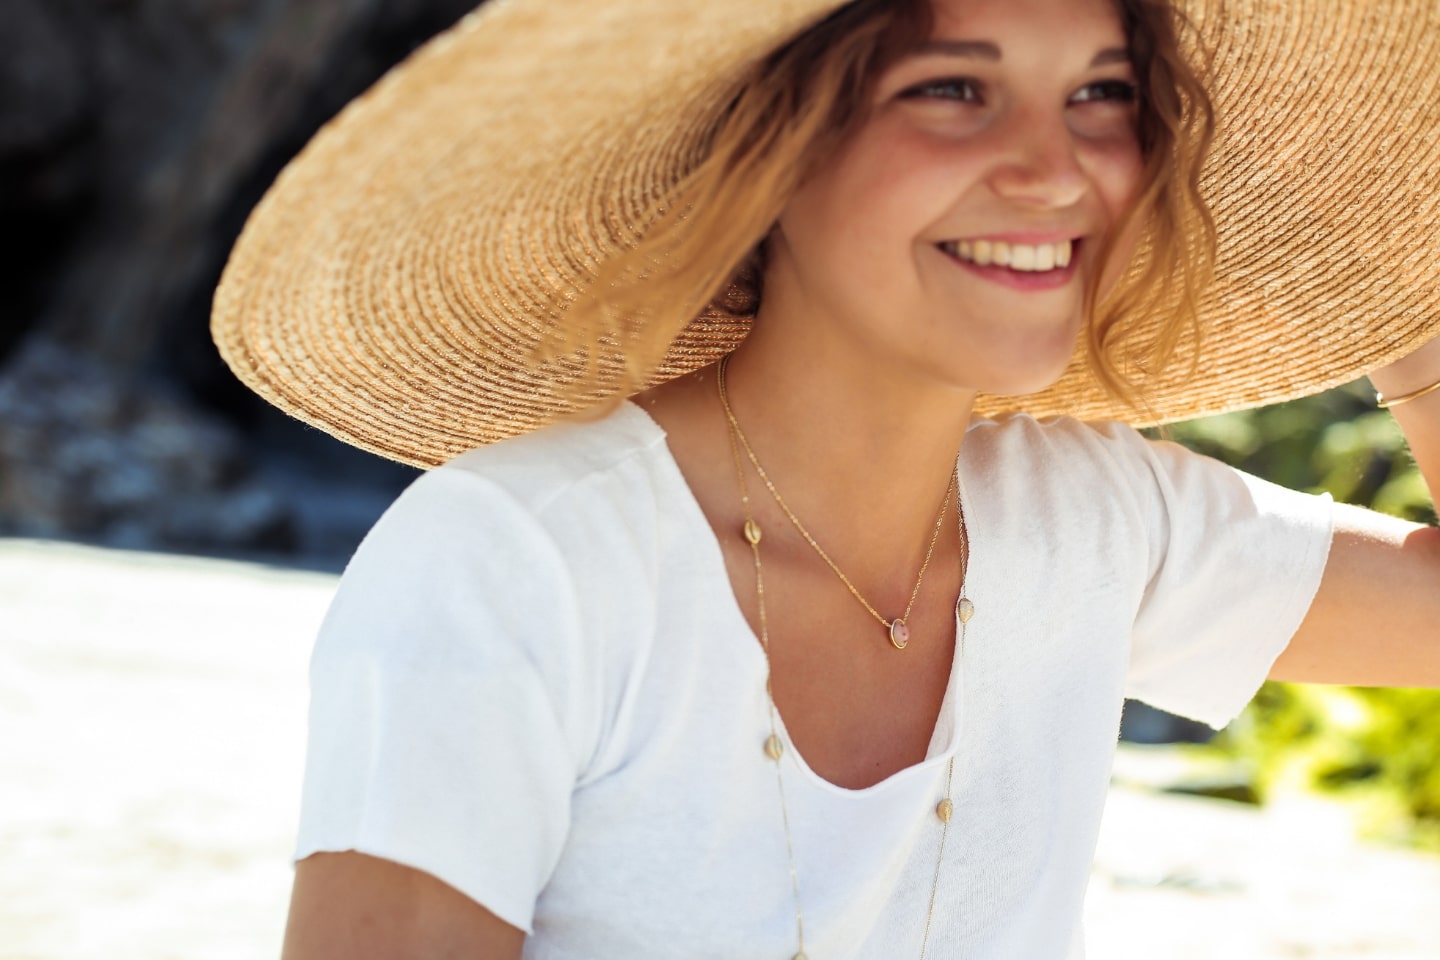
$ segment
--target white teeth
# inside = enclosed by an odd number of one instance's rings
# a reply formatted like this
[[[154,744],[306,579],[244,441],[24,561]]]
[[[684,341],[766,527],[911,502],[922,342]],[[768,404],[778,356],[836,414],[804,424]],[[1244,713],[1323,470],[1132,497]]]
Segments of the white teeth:
[[[992,265],[1005,266],[1020,272],[1042,272],[1069,267],[1072,259],[1074,241],[1064,241],[1052,244],[1012,244],[1005,241],[963,240],[944,244],[944,249],[958,258],[984,266]]]

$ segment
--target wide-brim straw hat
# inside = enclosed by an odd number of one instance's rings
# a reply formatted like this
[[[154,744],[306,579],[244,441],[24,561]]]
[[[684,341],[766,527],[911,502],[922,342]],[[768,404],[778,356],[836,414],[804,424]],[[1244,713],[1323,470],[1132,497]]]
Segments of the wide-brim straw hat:
[[[329,123],[287,167],[248,220],[215,296],[212,333],[239,378],[281,409],[356,446],[411,465],[432,466],[474,446],[529,431],[573,409],[557,367],[536,367],[529,357],[541,330],[558,323],[603,259],[621,249],[655,218],[657,201],[699,160],[708,135],[750,64],[841,5],[833,0],[493,0],[412,55]],[[1219,227],[1218,278],[1203,302],[1204,347],[1193,370],[1184,363],[1145,386],[1149,422],[1175,420],[1289,399],[1343,383],[1440,335],[1440,4],[1432,0],[1181,0],[1214,64],[1209,85],[1218,116],[1218,138],[1203,184]],[[1135,411],[1105,394],[1078,352],[1066,376],[1046,391],[1022,398],[980,397],[976,408],[1138,421]],[[733,349],[749,330],[746,319],[708,314],[696,319],[672,345],[654,383],[706,365]]]

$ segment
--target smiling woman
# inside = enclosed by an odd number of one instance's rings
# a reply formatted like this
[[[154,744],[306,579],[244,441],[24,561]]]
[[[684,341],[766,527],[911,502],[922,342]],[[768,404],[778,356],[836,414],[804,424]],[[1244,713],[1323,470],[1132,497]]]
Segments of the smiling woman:
[[[666,211],[637,245],[602,263],[597,281],[549,334],[547,357],[583,350],[595,375],[614,330],[634,332],[614,357],[633,387],[613,392],[612,405],[651,377],[673,341],[707,306],[713,314],[755,314],[774,225],[800,183],[862,129],[872,149],[885,155],[907,137],[932,158],[939,185],[900,169],[879,171],[886,183],[913,191],[923,215],[938,208],[935,197],[956,191],[951,162],[963,150],[993,162],[996,139],[1022,125],[1039,139],[1032,105],[1011,102],[1032,88],[1043,99],[1040,111],[1072,132],[1084,152],[1072,161],[1102,189],[1112,230],[1098,230],[1094,211],[1066,209],[1067,229],[958,240],[943,237],[936,246],[984,270],[976,272],[994,282],[1029,289],[1062,288],[1084,299],[1090,366],[1097,380],[1119,398],[1133,400],[1136,370],[1163,368],[1185,336],[1198,334],[1196,310],[1212,269],[1215,235],[1198,183],[1214,129],[1210,99],[1180,48],[1176,22],[1168,5],[1147,0],[1089,3],[1060,5],[1059,16],[1016,4],[938,4],[879,1],[851,3],[755,64],[721,121],[707,155],[675,190]],[[1031,19],[1030,47],[1012,42],[1009,61],[995,42],[958,39],[952,24],[957,8],[983,32],[988,18]],[[1166,320],[1138,344],[1131,317],[1161,313]],[[1002,172],[997,182],[1012,193],[1028,189],[1024,169]],[[1024,384],[984,388],[1001,393],[1027,394],[1054,381],[1053,374],[1027,389]],[[1087,237],[1089,226],[1085,278],[1071,261]],[[874,272],[889,272],[852,245],[852,254]],[[577,398],[597,388],[592,377],[572,384]],[[1057,70],[1056,49],[1076,62],[1068,74]],[[1126,282],[1107,299],[1098,295],[1105,280]],[[1051,348],[1069,358],[1074,330]],[[723,295],[707,305],[696,293],[720,286]],[[1134,246],[1143,233],[1146,255],[1136,260]],[[887,297],[885,288],[866,285],[876,300]],[[852,192],[848,207],[860,207],[864,197]],[[1013,263],[1011,243],[1021,246]]]
[[[215,336],[238,375],[283,408],[366,449],[432,468],[390,508],[352,560],[314,650],[308,759],[288,957],[456,956],[1082,958],[1081,908],[1126,696],[1223,727],[1267,678],[1440,685],[1440,593],[1440,539],[1431,531],[1284,489],[1137,433],[1133,425],[1299,395],[1373,369],[1433,486],[1440,480],[1440,389],[1440,291],[1425,232],[1440,213],[1440,25],[1427,0],[1366,4],[1366,29],[1346,32],[1361,8],[1331,1],[1170,6],[1150,0],[740,0],[516,0],[485,7],[358,100],[287,169],[248,224],[216,296]],[[1331,87],[1395,90],[1341,115],[1279,106],[1278,91]],[[1365,244],[1363,277],[1324,258]],[[1294,180],[1297,156],[1326,176]],[[1377,174],[1374,142],[1396,159]]]

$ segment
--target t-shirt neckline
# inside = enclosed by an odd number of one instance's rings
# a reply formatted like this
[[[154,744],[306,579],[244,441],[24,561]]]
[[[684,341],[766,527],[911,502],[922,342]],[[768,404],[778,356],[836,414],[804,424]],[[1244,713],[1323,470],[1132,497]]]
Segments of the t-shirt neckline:
[[[727,628],[733,627],[748,640],[746,656],[751,660],[759,683],[763,683],[768,666],[765,653],[758,637],[746,619],[732,588],[720,543],[668,445],[668,436],[663,426],[632,400],[628,399],[620,407],[620,415],[627,416],[650,435],[679,501],[684,505],[686,527],[692,529],[694,541],[700,546],[710,579],[721,585],[721,606],[728,621]],[[786,753],[805,778],[819,789],[841,796],[859,798],[870,796],[917,777],[933,773],[957,753],[962,716],[963,696],[963,653],[960,642],[961,626],[957,620],[956,649],[951,659],[950,673],[925,758],[866,787],[850,788],[834,783],[816,773],[793,743],[778,706],[774,712],[782,740],[791,747]],[[961,478],[960,494],[967,504],[967,524],[973,531],[973,511]]]

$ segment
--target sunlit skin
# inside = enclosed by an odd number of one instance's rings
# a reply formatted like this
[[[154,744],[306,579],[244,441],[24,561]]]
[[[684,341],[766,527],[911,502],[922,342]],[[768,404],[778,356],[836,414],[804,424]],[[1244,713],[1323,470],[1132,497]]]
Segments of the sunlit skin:
[[[935,41],[991,43],[1000,58],[941,51],[904,61],[880,80],[873,119],[793,198],[770,239],[770,265],[756,329],[735,353],[728,380],[736,414],[787,500],[871,600],[893,615],[908,599],[977,391],[1019,394],[1051,383],[1068,360],[1081,319],[1082,284],[1098,267],[1094,254],[1138,183],[1140,158],[1127,105],[1093,85],[1131,81],[1128,65],[1108,58],[1125,40],[1110,0],[935,0]],[[953,606],[960,579],[958,538],[947,524],[911,619],[911,645],[900,655],[752,479],[751,497],[763,528],[772,687],[792,742],[815,772],[841,786],[864,787],[923,759],[938,713],[954,647]],[[1323,582],[1304,624],[1271,672],[1276,678],[1357,684],[1440,686],[1440,533],[1356,509],[1342,513]],[[351,852],[311,856],[298,866],[284,954],[287,960],[461,955],[519,958],[525,935],[456,891],[413,868]],[[744,520],[711,367],[635,398],[666,429],[669,448],[716,535],[740,610],[757,627],[753,560],[739,531]],[[1035,233],[1084,237],[1070,279],[1047,289],[1017,289],[949,259],[936,245],[951,240]],[[1394,411],[1433,490],[1440,490],[1440,391]],[[1379,388],[1395,396],[1440,379],[1440,340],[1371,376]]]

